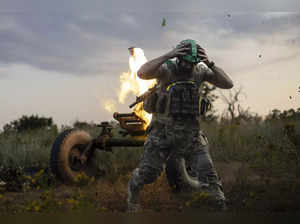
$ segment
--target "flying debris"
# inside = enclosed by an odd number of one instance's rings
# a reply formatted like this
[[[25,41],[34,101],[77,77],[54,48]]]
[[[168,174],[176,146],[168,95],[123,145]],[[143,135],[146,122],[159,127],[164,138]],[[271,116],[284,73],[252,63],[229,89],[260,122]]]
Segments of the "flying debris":
[[[289,96],[289,99],[292,99],[292,96]]]
[[[162,27],[166,26],[166,19],[164,17],[161,24]]]

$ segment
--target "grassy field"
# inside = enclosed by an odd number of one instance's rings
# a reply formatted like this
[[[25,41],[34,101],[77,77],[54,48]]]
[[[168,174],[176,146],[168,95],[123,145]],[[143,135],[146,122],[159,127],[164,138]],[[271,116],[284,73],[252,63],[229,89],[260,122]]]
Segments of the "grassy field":
[[[56,128],[39,130],[34,130],[22,133],[10,132],[0,134],[0,181],[7,183],[0,186],[0,213],[42,212],[49,213],[58,211],[69,211],[122,212],[126,212],[127,184],[132,170],[136,167],[143,150],[142,148],[114,148],[112,153],[99,151],[96,155],[99,173],[99,178],[92,178],[82,175],[78,177],[78,183],[74,186],[66,186],[57,181],[49,171],[49,163],[51,146],[58,133]],[[297,140],[300,132],[300,120],[281,121],[271,121],[232,123],[228,121],[205,123],[201,124],[209,139],[211,154],[217,170],[223,181],[225,194],[228,200],[229,211],[280,212],[300,212],[300,147]],[[202,211],[212,211],[208,204],[207,195],[197,192],[186,195],[177,195],[173,194],[163,173],[155,183],[145,186],[141,198],[141,202],[145,211],[163,212],[170,211],[178,212],[195,209]],[[88,128],[87,131],[93,136],[100,132],[100,128]]]

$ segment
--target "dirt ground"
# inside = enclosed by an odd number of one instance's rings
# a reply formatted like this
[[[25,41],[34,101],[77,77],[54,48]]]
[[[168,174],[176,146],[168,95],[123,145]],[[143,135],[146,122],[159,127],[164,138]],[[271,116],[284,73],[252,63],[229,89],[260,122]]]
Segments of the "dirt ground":
[[[48,213],[60,211],[79,211],[86,210],[98,212],[126,212],[127,184],[130,177],[130,172],[112,181],[105,178],[90,182],[80,186],[67,186],[62,184],[58,184],[54,187],[47,189],[36,187],[28,189],[22,192],[10,192],[4,191],[0,192],[0,213],[37,212],[43,212]],[[259,175],[246,164],[239,162],[216,162],[215,165],[219,175],[222,179],[223,184],[228,206],[228,211],[237,212],[300,212],[300,181],[281,178],[274,179]],[[168,184],[164,172],[155,183],[145,186],[141,194],[141,204],[144,211],[163,212],[181,212],[190,210],[209,211],[214,211],[206,195],[199,192],[184,194],[173,194]]]

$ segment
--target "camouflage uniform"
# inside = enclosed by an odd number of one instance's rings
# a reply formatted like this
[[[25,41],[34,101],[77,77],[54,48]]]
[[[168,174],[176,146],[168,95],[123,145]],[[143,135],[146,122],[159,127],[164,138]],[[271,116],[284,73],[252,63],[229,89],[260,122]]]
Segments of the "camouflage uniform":
[[[163,169],[163,164],[165,164],[170,157],[174,158],[179,157],[185,158],[186,162],[191,168],[190,175],[196,177],[200,181],[208,186],[206,189],[217,201],[224,201],[225,199],[221,183],[212,162],[209,151],[207,138],[200,129],[199,120],[191,119],[187,117],[177,120],[169,116],[168,112],[160,113],[154,112],[151,123],[147,129],[147,139],[144,145],[144,151],[138,167],[133,172],[128,185],[128,190],[129,194],[128,201],[129,208],[134,210],[136,205],[138,204],[138,198],[139,192],[145,184],[149,184],[155,181],[160,175]],[[173,72],[172,68],[165,63],[160,68],[158,71],[158,77],[169,77],[166,79],[158,79],[159,83],[163,86],[172,78]],[[205,74],[210,71],[206,66],[198,65],[190,80],[198,79],[199,84]]]

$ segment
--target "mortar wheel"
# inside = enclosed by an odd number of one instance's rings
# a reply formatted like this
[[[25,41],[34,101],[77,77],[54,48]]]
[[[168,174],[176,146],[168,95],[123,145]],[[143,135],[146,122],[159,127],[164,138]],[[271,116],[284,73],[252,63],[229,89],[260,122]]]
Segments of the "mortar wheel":
[[[76,176],[83,171],[86,175],[91,176],[95,174],[95,170],[96,168],[92,158],[88,158],[86,163],[82,164],[79,159],[80,154],[83,150],[92,140],[91,136],[86,131],[75,129],[70,129],[64,131],[58,135],[53,144],[51,152],[50,165],[51,170],[56,176],[59,179],[64,183],[68,184],[72,184],[76,182]]]

